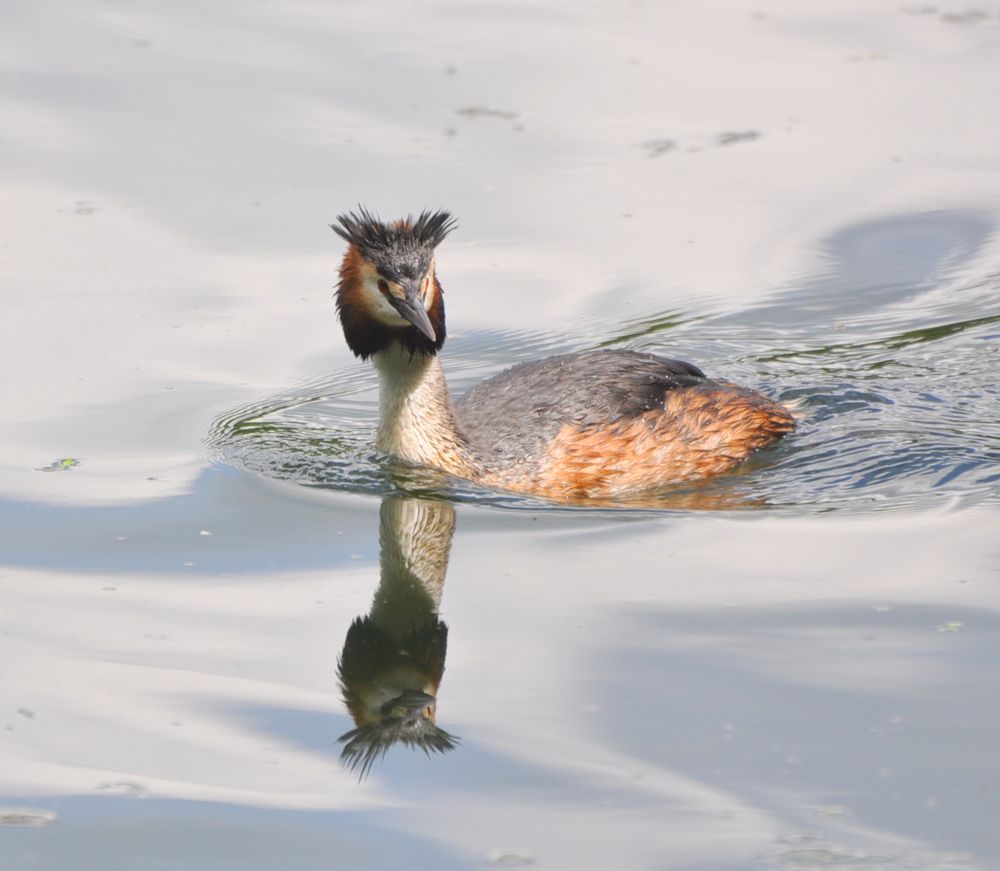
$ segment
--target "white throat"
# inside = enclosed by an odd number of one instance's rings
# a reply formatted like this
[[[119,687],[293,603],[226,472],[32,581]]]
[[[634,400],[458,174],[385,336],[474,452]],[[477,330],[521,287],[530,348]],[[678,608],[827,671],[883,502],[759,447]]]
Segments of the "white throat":
[[[380,377],[380,417],[376,445],[381,450],[412,463],[447,469],[454,463],[456,454],[462,454],[461,441],[454,418],[444,374],[437,356],[412,355],[395,342],[389,349],[376,353],[372,359]]]

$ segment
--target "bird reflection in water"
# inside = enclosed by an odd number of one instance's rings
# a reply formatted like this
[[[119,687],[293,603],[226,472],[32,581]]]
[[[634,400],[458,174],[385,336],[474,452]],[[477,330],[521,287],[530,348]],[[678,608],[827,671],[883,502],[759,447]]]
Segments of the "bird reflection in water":
[[[444,669],[448,630],[438,613],[455,525],[455,511],[449,503],[394,495],[383,500],[380,513],[380,581],[369,614],[355,620],[348,631],[337,669],[344,701],[357,727],[338,738],[345,744],[340,757],[350,770],[357,770],[362,780],[395,743],[433,752],[447,752],[456,746],[458,739],[436,725],[436,697]]]

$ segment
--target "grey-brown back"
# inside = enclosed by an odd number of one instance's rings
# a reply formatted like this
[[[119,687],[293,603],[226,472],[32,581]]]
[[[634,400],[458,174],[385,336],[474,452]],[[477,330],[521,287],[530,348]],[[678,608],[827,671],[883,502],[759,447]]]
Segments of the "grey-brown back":
[[[599,350],[556,356],[521,364],[477,385],[455,402],[456,419],[474,454],[493,469],[506,470],[519,463],[534,465],[544,456],[545,447],[566,423],[581,427],[603,425],[662,407],[667,391],[709,383],[703,372],[692,364],[645,353],[617,350]]]

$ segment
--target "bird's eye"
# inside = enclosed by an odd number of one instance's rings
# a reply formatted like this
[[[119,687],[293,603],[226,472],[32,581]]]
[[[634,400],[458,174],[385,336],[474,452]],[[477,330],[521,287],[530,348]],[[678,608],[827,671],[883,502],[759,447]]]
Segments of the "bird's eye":
[[[380,291],[384,295],[388,296],[390,292],[389,284],[383,279],[379,279],[377,283]]]

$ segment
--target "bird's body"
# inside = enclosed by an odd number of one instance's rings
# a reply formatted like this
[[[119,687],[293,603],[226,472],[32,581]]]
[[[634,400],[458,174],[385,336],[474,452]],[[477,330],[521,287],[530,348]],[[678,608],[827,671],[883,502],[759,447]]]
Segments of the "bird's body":
[[[382,450],[409,462],[434,468],[483,485],[565,501],[618,498],[730,471],[752,453],[794,429],[794,419],[785,407],[752,390],[708,378],[694,365],[649,354],[615,350],[585,351],[518,365],[480,384],[453,403],[437,356],[445,337],[443,293],[435,275],[433,251],[453,226],[447,212],[426,213],[387,225],[363,210],[339,218],[333,229],[350,243],[341,270],[336,302],[347,341],[356,356],[373,360],[380,377],[380,421],[376,445]]]

